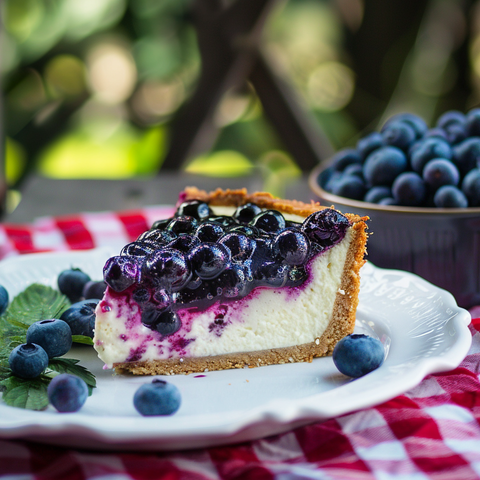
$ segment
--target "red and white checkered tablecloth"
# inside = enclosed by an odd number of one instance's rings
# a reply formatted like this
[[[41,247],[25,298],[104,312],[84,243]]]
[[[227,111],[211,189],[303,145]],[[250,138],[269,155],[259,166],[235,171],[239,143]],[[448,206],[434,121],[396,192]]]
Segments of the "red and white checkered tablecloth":
[[[473,340],[469,353],[459,367],[452,371],[428,376],[415,388],[378,406],[293,430],[284,434],[241,444],[181,452],[160,452],[138,453],[85,451],[31,443],[27,441],[0,440],[0,479],[17,480],[82,480],[87,479],[106,480],[189,479],[193,480],[232,479],[278,480],[297,479],[342,480],[346,479],[371,480],[458,480],[480,479],[480,318],[474,318],[470,326]],[[91,248],[106,245],[117,248],[134,239],[156,219],[169,216],[173,210],[168,207],[152,207],[134,211],[93,213],[57,218],[42,218],[29,225],[0,225],[0,258],[25,253]],[[472,309],[472,315],[480,317],[480,310]]]

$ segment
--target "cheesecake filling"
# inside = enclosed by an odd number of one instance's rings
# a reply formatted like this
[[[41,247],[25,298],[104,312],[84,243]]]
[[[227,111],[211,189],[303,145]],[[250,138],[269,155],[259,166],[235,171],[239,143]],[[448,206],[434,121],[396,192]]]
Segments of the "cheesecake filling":
[[[177,313],[181,320],[182,327],[170,336],[163,336],[144,325],[141,320],[141,308],[129,292],[118,293],[109,287],[104,298],[97,307],[94,346],[99,356],[110,369],[117,363],[198,356],[209,356],[235,352],[244,352],[285,347],[313,342],[320,337],[328,326],[336,296],[339,292],[343,267],[352,237],[352,232],[348,230],[343,241],[310,260],[308,278],[301,286],[289,288],[277,288],[257,287],[245,297],[232,302],[218,301],[201,312],[193,308],[178,309]]]

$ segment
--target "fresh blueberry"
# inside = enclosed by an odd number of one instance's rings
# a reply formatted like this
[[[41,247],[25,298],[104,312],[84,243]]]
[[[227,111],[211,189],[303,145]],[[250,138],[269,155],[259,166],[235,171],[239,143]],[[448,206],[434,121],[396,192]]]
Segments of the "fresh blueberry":
[[[142,277],[148,280],[157,286],[164,286],[169,285],[173,292],[180,290],[189,280],[191,276],[191,272],[185,255],[181,252],[175,249],[161,248],[146,258],[142,271]]]
[[[68,324],[71,330],[71,335],[81,335],[93,338],[94,334],[95,320],[96,319],[95,310],[101,299],[95,298],[97,299],[88,299],[72,304],[67,310],[63,312],[60,318],[62,320]]]
[[[385,353],[383,345],[380,341],[372,337],[361,334],[351,334],[340,340],[334,348],[332,357],[335,365],[340,372],[350,377],[357,378],[361,377],[371,372],[381,366],[384,360]]]
[[[460,175],[458,169],[451,161],[444,159],[433,159],[426,164],[423,171],[423,178],[427,185],[428,184],[431,189],[435,190],[444,185],[458,185],[460,179]]]
[[[470,171],[465,177],[462,182],[462,190],[469,202],[469,206],[476,207],[480,206],[480,168],[477,168]]]
[[[47,354],[41,346],[30,343],[26,343],[18,346],[13,349],[9,356],[9,366],[15,376],[26,379],[36,378],[47,368],[49,359]]]
[[[261,208],[257,205],[252,203],[247,203],[236,208],[235,213],[234,211],[233,217],[240,223],[247,223],[252,222],[253,218],[261,212]]]
[[[404,122],[399,121],[389,123],[382,131],[382,136],[385,144],[396,147],[404,151],[407,151],[416,139],[416,132],[411,126]]]
[[[285,229],[277,235],[273,243],[273,251],[276,256],[282,259],[282,261],[289,265],[300,265],[304,264],[308,257],[309,253],[309,241],[307,236],[302,232],[295,229]]]
[[[106,261],[103,271],[105,283],[117,292],[122,292],[135,283],[139,276],[142,263],[138,261],[138,257],[126,256],[115,256]]]
[[[267,233],[274,233],[279,231],[285,228],[285,219],[279,211],[275,210],[265,210],[254,217],[251,222],[252,225]]]
[[[350,164],[344,169],[343,174],[344,175],[356,176],[363,180],[363,165],[361,164]]]
[[[459,170],[462,175],[466,175],[469,171],[477,167],[477,164],[480,160],[480,137],[473,137],[465,140],[453,148],[453,157],[454,161],[457,165]]]
[[[467,132],[470,137],[479,136],[480,138],[480,108],[474,108],[468,112],[466,116],[466,120],[465,124]]]
[[[197,228],[195,234],[198,239],[203,242],[209,242],[213,243],[217,241],[224,233],[224,229],[220,224],[213,222],[202,222]]]
[[[85,273],[79,269],[69,269],[61,272],[58,277],[57,281],[60,292],[67,296],[70,301],[73,302],[79,301],[81,299],[84,286],[91,278]]]
[[[82,293],[82,297],[86,299],[102,299],[105,292],[107,285],[103,280],[101,281],[91,281],[86,283]]]
[[[428,129],[426,122],[419,116],[415,114],[409,113],[401,113],[393,116],[389,118],[383,127],[383,129],[387,128],[390,124],[400,122],[405,123],[415,130],[416,138],[421,138],[425,133]]]
[[[382,198],[378,203],[379,205],[383,205],[387,206],[396,205],[396,202],[394,198],[392,197],[385,197],[387,198]]]
[[[331,192],[335,183],[343,177],[342,172],[335,171],[331,166],[325,169],[318,175],[317,180],[318,185],[322,188],[328,192]]]
[[[187,253],[196,246],[200,244],[200,239],[196,236],[188,234],[180,234],[179,236],[166,245],[166,248],[174,249],[178,250],[183,253]]]
[[[170,222],[172,218],[167,218],[165,219],[161,219],[154,222],[150,230],[165,230]]]
[[[466,119],[465,115],[461,112],[456,110],[449,110],[444,113],[439,117],[437,121],[436,126],[445,130],[453,125],[462,125],[462,126],[466,123]]]
[[[334,155],[332,159],[332,165],[335,171],[343,171],[348,166],[352,164],[362,164],[362,157],[360,153],[356,149],[350,148],[345,149],[341,150]]]
[[[306,235],[312,243],[317,243],[322,247],[328,247],[337,243],[344,238],[347,229],[350,225],[349,220],[341,213],[331,208],[325,208],[325,209],[315,212],[308,216],[304,221],[301,227],[301,229]]]
[[[369,189],[365,195],[363,200],[366,202],[379,204],[381,200],[385,198],[392,197],[392,193],[390,187],[384,186],[377,186]]]
[[[176,212],[175,216],[189,216],[194,218],[199,221],[202,221],[208,218],[213,213],[207,203],[200,200],[191,200],[181,203]]]
[[[452,150],[448,142],[440,138],[431,137],[422,140],[414,146],[410,153],[410,159],[412,170],[421,175],[424,167],[429,160],[436,158],[441,158],[452,159]]]
[[[468,136],[465,125],[452,124],[451,126],[445,128],[447,139],[450,144],[455,145],[465,140]]]
[[[72,334],[70,326],[64,321],[60,319],[50,319],[46,320],[42,320],[34,323],[27,329],[26,338],[27,343],[31,343],[36,344],[42,347],[50,358],[59,357],[67,353],[70,349],[72,345]]]
[[[137,242],[153,244],[154,247],[164,246],[176,238],[177,234],[172,231],[167,230],[153,229],[143,233],[138,237]],[[169,220],[170,225],[171,220]]]
[[[384,185],[389,186],[392,184],[396,177],[407,169],[407,159],[404,153],[396,147],[387,146],[379,149],[370,154],[365,161],[364,166],[364,177],[368,186]]]
[[[445,131],[441,128],[436,127],[430,129],[424,134],[423,138],[440,138],[444,140],[448,141],[447,135]]]
[[[191,216],[179,216],[181,217],[176,217],[172,219],[169,223],[167,227],[167,231],[170,231],[178,235],[184,233],[193,233],[196,228],[197,228],[198,224],[198,220]]]
[[[56,410],[63,413],[76,412],[84,405],[88,396],[88,388],[84,380],[74,375],[64,373],[58,375],[52,379],[47,389],[47,394],[50,402]]]
[[[383,146],[384,146],[384,142],[383,137],[379,132],[373,132],[369,134],[358,140],[356,147],[363,160],[374,151]]]
[[[1,284],[0,287],[0,315],[2,315],[6,310],[8,306],[9,302],[9,295],[7,290]]]
[[[464,208],[468,207],[468,202],[467,198],[463,192],[455,186],[449,185],[445,185],[438,189],[434,196],[434,202],[436,207],[441,208]]]
[[[220,239],[218,243],[225,246],[231,252],[231,256],[232,260],[237,261],[243,261],[247,259],[252,255],[254,247],[254,242],[248,237],[240,233],[234,232],[229,232]]]
[[[363,199],[366,189],[363,179],[358,176],[354,175],[343,175],[332,187],[331,193],[341,196],[357,200]]]
[[[142,257],[147,255],[153,252],[156,248],[153,242],[144,241],[140,241],[136,241],[128,244],[123,247],[120,253],[121,256],[135,256]]]
[[[230,250],[224,245],[217,243],[218,244],[203,243],[193,249],[189,255],[189,260],[195,273],[202,279],[208,280],[209,279],[215,278],[223,272],[229,265],[231,256]]]
[[[133,399],[133,403],[136,410],[144,416],[170,415],[174,413],[180,408],[181,402],[181,395],[177,387],[171,383],[158,379],[154,379],[151,383],[142,385],[135,393]]]
[[[421,177],[416,172],[405,172],[398,176],[395,180],[392,186],[392,191],[396,204],[406,206],[420,206],[424,201],[426,197],[427,191],[425,183]]]

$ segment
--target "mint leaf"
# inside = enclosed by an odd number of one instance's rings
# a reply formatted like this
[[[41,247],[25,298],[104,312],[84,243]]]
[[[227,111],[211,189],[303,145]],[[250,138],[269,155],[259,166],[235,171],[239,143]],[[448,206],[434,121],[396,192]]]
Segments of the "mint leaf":
[[[10,406],[35,410],[44,410],[48,405],[47,387],[50,381],[42,376],[32,379],[23,379],[13,376],[11,376],[0,382],[1,386],[5,389],[2,396],[4,402]]]
[[[48,369],[52,370],[59,373],[67,373],[75,375],[84,380],[87,385],[89,389],[89,396],[92,392],[92,389],[96,387],[96,380],[94,375],[84,367],[78,364],[80,360],[60,357],[62,358],[56,358],[50,359]]]
[[[84,344],[88,345],[93,346],[93,339],[87,336],[81,335],[72,335],[72,341],[75,343]]]
[[[13,299],[3,318],[8,323],[14,326],[26,329],[32,324],[40,320],[55,318],[60,318],[61,314],[71,305],[67,297],[56,290],[50,287],[36,283],[31,285]]]

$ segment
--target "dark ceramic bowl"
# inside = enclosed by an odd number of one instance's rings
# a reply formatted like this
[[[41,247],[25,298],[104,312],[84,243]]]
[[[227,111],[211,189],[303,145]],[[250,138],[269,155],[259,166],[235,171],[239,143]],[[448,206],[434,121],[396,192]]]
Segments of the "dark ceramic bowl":
[[[480,208],[448,209],[390,206],[384,206],[345,198],[327,192],[320,187],[318,179],[325,167],[319,166],[310,173],[309,184],[311,189],[323,205],[332,205],[340,211],[369,217],[368,260],[378,267],[403,270],[415,273],[434,284],[451,292],[460,306],[467,308],[480,304]]]

